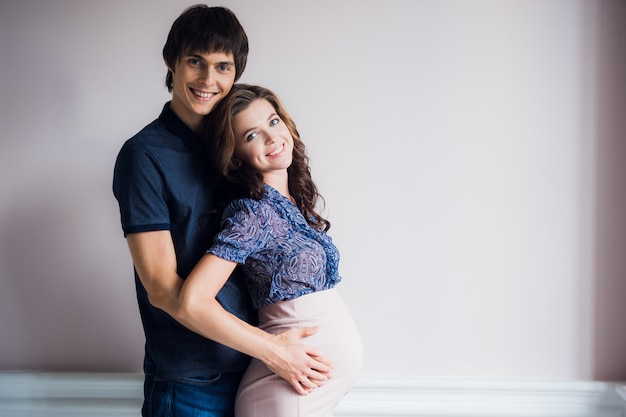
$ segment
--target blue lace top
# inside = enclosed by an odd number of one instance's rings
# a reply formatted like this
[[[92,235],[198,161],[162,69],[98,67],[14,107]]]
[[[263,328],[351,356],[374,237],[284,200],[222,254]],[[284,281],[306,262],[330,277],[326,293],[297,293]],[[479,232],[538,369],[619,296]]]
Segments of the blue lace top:
[[[338,274],[339,252],[328,235],[311,227],[305,220],[299,209],[289,200],[272,187],[265,185],[265,194],[261,200],[241,199],[231,202],[224,211],[222,218],[222,230],[216,237],[208,252],[224,259],[242,264],[248,278],[247,281],[254,308],[258,308],[279,301],[293,299],[302,295],[334,287],[341,279]]]

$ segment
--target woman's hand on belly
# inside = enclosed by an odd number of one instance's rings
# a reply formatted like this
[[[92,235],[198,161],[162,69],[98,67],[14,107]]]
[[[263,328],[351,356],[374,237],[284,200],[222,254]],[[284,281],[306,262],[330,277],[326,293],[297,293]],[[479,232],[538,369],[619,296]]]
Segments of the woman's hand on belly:
[[[316,348],[302,344],[302,339],[314,334],[319,330],[315,327],[307,327],[303,328],[291,328],[281,333],[276,334],[274,338],[275,347],[271,349],[267,359],[262,359],[270,370],[289,382],[299,394],[306,395],[324,384],[331,377],[332,365]]]

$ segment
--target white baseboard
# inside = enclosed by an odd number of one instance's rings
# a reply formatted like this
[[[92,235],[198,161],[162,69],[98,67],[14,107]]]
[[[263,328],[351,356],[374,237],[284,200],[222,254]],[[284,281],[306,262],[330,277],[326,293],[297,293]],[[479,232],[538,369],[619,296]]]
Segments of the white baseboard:
[[[624,388],[624,384],[593,381],[527,381],[409,378],[361,378],[335,411],[335,417],[516,417],[626,417],[626,400],[619,394]],[[0,373],[0,417],[139,417],[142,398],[142,376],[135,374],[62,374],[40,373]]]

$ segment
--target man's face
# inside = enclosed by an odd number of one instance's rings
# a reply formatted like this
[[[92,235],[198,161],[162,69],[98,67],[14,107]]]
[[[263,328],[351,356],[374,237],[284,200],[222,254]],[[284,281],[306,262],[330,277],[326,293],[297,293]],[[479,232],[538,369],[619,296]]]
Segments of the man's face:
[[[171,108],[183,122],[189,126],[193,131],[197,131],[203,116],[209,114],[217,103],[229,92],[233,85],[236,73],[234,61],[232,53],[213,52],[215,53],[196,53],[181,56],[174,68],[170,68],[173,82]]]

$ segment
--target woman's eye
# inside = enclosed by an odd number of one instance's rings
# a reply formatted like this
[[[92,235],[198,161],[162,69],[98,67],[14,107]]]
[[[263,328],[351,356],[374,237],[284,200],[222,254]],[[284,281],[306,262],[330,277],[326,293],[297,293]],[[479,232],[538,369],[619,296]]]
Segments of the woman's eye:
[[[270,126],[274,126],[278,124],[280,121],[277,117],[276,119],[272,119],[270,122]]]
[[[257,134],[258,133],[254,132],[250,134],[246,137],[246,141],[248,142],[254,139],[257,135]]]

